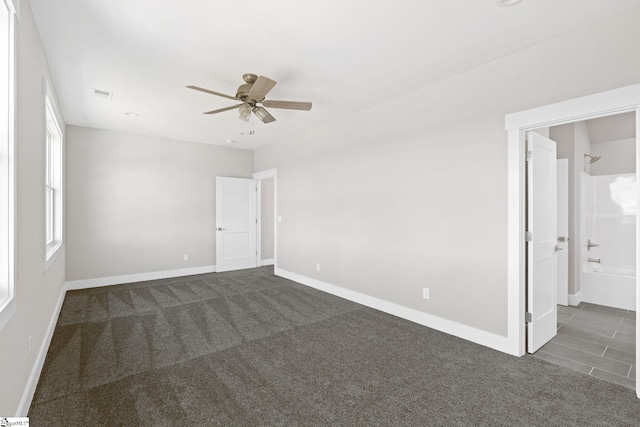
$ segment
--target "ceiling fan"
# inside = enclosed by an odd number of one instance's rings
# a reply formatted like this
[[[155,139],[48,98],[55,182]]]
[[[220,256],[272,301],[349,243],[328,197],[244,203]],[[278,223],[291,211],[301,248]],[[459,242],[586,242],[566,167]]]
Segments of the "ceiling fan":
[[[196,86],[187,86],[187,88],[234,100],[242,101],[241,103],[233,106],[206,112],[203,114],[214,114],[235,109],[240,109],[240,118],[248,122],[252,111],[264,124],[277,120],[263,107],[309,111],[312,106],[312,102],[304,102],[265,100],[267,93],[276,85],[275,81],[263,76],[247,73],[242,76],[245,84],[240,85],[235,96],[231,96]]]

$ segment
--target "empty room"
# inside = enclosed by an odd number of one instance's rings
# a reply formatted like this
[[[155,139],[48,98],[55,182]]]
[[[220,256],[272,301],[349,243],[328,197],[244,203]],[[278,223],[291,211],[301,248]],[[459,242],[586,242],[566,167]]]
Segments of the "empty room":
[[[0,8],[1,79],[0,204],[0,420],[2,425],[583,425],[637,425],[640,415],[638,360],[638,170],[640,163],[640,0],[516,0],[260,2],[113,0],[5,0]]]

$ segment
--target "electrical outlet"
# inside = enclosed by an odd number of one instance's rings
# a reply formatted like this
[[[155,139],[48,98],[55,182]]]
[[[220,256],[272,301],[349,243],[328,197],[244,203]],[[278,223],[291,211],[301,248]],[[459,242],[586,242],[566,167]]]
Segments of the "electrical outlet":
[[[32,338],[30,335],[28,338],[28,359],[30,359],[32,351]]]
[[[320,263],[316,263],[316,270],[319,271],[320,271]]]
[[[430,295],[429,288],[423,288],[423,298],[428,300],[429,298],[430,300]]]
[[[189,258],[188,254],[184,254],[183,259],[185,262],[189,260]]]

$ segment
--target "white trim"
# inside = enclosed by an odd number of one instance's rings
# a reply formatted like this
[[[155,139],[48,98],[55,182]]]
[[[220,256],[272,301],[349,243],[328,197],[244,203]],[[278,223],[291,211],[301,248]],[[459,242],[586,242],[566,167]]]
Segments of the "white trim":
[[[79,280],[66,282],[65,286],[67,290],[76,290],[115,285],[161,279],[202,274],[212,273],[216,272],[216,265],[162,271],[116,276]]]
[[[42,94],[48,99],[52,112],[57,122],[56,125],[64,140],[66,127],[62,124],[66,123],[60,107],[58,101],[54,88],[47,78],[43,76],[42,81]]]
[[[0,331],[6,326],[17,310],[16,289],[17,246],[16,231],[18,226],[17,205],[17,176],[16,169],[17,139],[16,135],[17,121],[16,107],[17,101],[16,89],[17,57],[17,49],[16,45],[17,29],[16,21],[19,20],[19,1],[14,2],[10,0],[4,3],[8,6],[9,13],[13,12],[18,19],[9,19],[8,26],[8,74],[7,97],[8,103],[6,112],[7,116],[7,149],[5,154],[7,161],[7,196],[6,200],[7,212],[7,252],[6,286],[7,296],[0,303]]]
[[[636,110],[636,177],[640,175],[640,112],[640,100]],[[637,367],[640,366],[640,351],[638,351],[640,340],[640,317],[636,316],[636,384],[640,384],[640,371]],[[636,213],[636,270],[640,263],[640,227],[637,226],[640,217],[640,213]],[[640,307],[640,278],[636,272],[636,312]],[[640,185],[637,185],[637,197],[640,201]],[[636,393],[638,398],[640,398],[640,387],[636,386]]]
[[[506,115],[505,120],[505,129],[530,129],[553,126],[631,111],[637,108],[640,97],[640,84],[628,86],[557,103],[544,106]]]
[[[264,259],[260,261],[260,266],[265,266],[274,265],[275,263],[275,259],[271,258],[273,259]]]
[[[64,244],[61,242],[57,242],[57,245],[53,246],[50,248],[45,247],[45,255],[44,272],[47,272],[49,268],[53,265],[56,260],[63,251]],[[49,249],[51,249],[51,253],[49,255]]]
[[[636,177],[640,175],[640,101],[639,99],[635,114],[636,116]],[[640,317],[636,316],[636,384],[640,384],[640,371],[637,367],[640,366],[640,351],[638,351],[640,343]],[[640,227],[637,226],[640,217],[640,213],[636,213],[636,269],[640,263]],[[640,278],[636,272],[636,312],[640,307]],[[637,197],[640,201],[640,185],[637,185]],[[636,387],[636,393],[638,398],[640,398],[640,387]]]
[[[17,305],[13,287],[10,287],[9,290],[11,292],[11,296],[5,299],[0,307],[0,332],[15,313],[17,308]]]
[[[525,210],[519,208],[524,205],[525,187],[524,170],[524,161],[525,143],[520,130],[511,128],[508,132],[508,140],[517,142],[508,144],[508,201],[514,200],[514,203],[508,203],[507,240],[508,249],[507,254],[508,270],[507,274],[508,284],[507,299],[508,303],[507,320],[508,336],[511,342],[511,349],[509,353],[520,356],[524,354],[525,340],[524,322],[519,321],[525,317],[525,296],[524,287],[518,284],[525,282],[525,239],[524,232],[519,231],[525,229]],[[512,286],[516,282],[518,286]]]
[[[39,350],[33,367],[18,407],[17,413],[16,417],[27,417],[42,370],[54,331],[57,323],[67,290],[66,283],[62,289],[57,303],[51,318],[43,340]]]
[[[366,306],[442,332],[459,337],[472,342],[510,354],[511,345],[507,337],[491,333],[429,314],[384,300],[314,279],[281,269],[275,267],[275,275],[291,280],[296,282]]]
[[[261,267],[262,249],[261,251],[262,241],[262,180],[257,179],[253,178],[256,180],[256,187],[257,191],[256,196],[256,236],[256,265]]]
[[[46,77],[42,77],[43,107],[45,122],[45,147],[46,157],[43,169],[48,173],[49,169],[48,159],[51,154],[56,156],[55,164],[53,169],[55,173],[50,183],[45,177],[45,187],[52,189],[55,196],[53,217],[49,218],[47,214],[43,217],[45,230],[48,228],[47,222],[52,218],[53,224],[53,241],[47,243],[45,237],[44,254],[44,272],[48,270],[62,251],[64,244],[64,218],[65,214],[64,201],[65,135],[63,118],[52,86]],[[56,146],[49,146],[48,134],[55,134]],[[46,196],[44,202],[46,206]]]
[[[274,233],[273,237],[274,243],[274,252],[273,265],[277,267],[277,243],[278,239],[277,204],[277,169],[274,168],[253,173],[252,178],[258,180],[258,217],[257,244],[257,265],[267,265],[262,263],[261,242],[262,217],[261,200],[262,194],[261,181],[267,179],[273,178],[274,182],[274,218],[273,216],[274,224]]]
[[[508,336],[511,346],[518,346],[516,353],[522,355],[525,351],[524,341],[525,321],[523,316],[525,281],[522,272],[526,264],[522,255],[524,244],[523,238],[525,230],[523,218],[525,208],[523,183],[524,177],[524,132],[535,128],[546,127],[627,112],[636,112],[636,173],[640,172],[640,83],[621,88],[507,115],[505,119],[505,127],[508,132],[508,271]],[[640,228],[636,228],[636,264],[640,263]],[[636,307],[640,306],[640,277],[636,275]],[[636,321],[636,350],[640,345],[640,316]],[[636,351],[636,363],[640,365],[640,352]],[[636,374],[636,382],[640,383],[640,369]],[[640,387],[635,391],[640,399]],[[640,199],[640,185],[637,195]],[[640,212],[635,218],[640,220]]]
[[[568,304],[571,306],[575,306],[579,305],[582,301],[582,292],[580,291],[575,294],[568,294]]]
[[[273,168],[275,169],[270,169],[258,172],[253,173],[252,177],[254,178],[252,179],[262,180],[271,178],[275,178],[277,175],[277,169]]]
[[[21,7],[20,0],[5,0],[5,3],[10,11],[14,13],[18,22],[20,21],[20,11]]]

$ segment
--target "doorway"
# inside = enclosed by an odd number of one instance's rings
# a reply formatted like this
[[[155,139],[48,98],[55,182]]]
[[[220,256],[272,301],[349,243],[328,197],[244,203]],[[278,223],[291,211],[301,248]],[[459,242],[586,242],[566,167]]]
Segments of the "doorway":
[[[630,388],[635,389],[636,346],[635,255],[635,235],[638,200],[634,190],[636,186],[636,122],[635,113],[631,112],[561,125],[545,129],[548,136],[556,143],[558,161],[567,163],[570,173],[566,182],[571,184],[566,196],[568,208],[567,234],[558,230],[558,236],[569,237],[565,250],[558,253],[558,266],[562,256],[567,256],[567,284],[562,293],[559,278],[557,333],[558,334],[533,353],[535,357]]]
[[[257,266],[263,266],[274,265],[275,269],[277,266],[277,225],[278,221],[277,210],[277,169],[271,169],[254,173],[252,178],[257,180],[257,201],[258,211],[257,215],[258,221],[257,226]]]
[[[513,354],[525,355],[525,275],[526,271],[525,246],[526,231],[525,202],[525,132],[538,128],[552,126],[628,112],[635,112],[636,124],[636,165],[640,164],[637,159],[640,155],[638,133],[640,126],[640,85],[630,86],[512,114],[506,115],[505,126],[508,132],[508,265],[508,336]],[[636,266],[638,255],[638,230],[636,230]],[[638,289],[638,279],[636,275],[635,288]],[[636,307],[638,304],[638,292],[636,292]],[[638,363],[638,354],[636,350],[636,367]],[[636,371],[636,383],[640,374]],[[638,324],[640,319],[636,319],[636,332]],[[636,333],[636,347],[639,340]]]
[[[244,269],[270,265],[276,265],[277,225],[276,217],[277,183],[277,172],[275,168],[267,171],[254,173],[252,178],[216,177],[216,271],[220,272]]]

